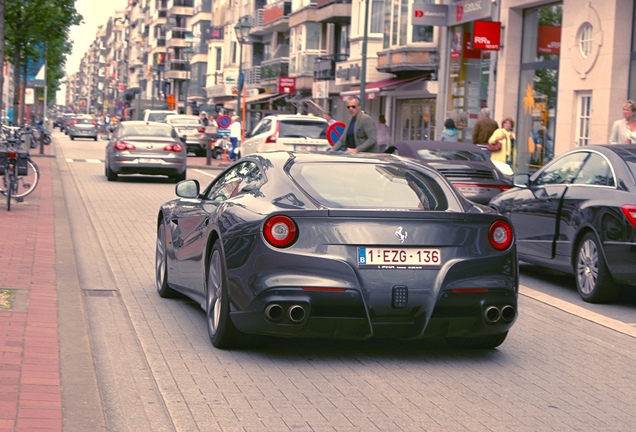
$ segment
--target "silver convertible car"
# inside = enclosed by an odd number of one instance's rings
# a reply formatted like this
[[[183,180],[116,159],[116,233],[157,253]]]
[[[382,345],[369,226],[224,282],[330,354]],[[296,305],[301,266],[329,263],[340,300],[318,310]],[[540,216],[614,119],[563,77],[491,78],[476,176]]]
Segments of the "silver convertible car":
[[[176,290],[196,300],[206,312],[208,332],[214,346],[222,349],[253,344],[258,335],[363,339],[373,337],[416,339],[429,336],[444,337],[450,346],[464,348],[495,348],[502,343],[517,317],[518,269],[513,227],[508,219],[489,208],[464,199],[435,168],[399,156],[338,153],[298,153],[279,151],[250,155],[231,165],[201,192],[198,181],[189,179],[176,185],[177,198],[162,205],[157,215],[156,286],[161,297],[172,297]]]

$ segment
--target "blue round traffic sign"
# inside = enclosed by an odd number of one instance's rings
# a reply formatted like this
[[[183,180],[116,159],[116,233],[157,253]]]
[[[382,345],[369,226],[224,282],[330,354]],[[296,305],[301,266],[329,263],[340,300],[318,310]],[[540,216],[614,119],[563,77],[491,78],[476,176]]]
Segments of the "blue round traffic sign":
[[[333,146],[334,144],[338,142],[344,133],[347,126],[342,122],[337,121],[328,127],[327,132],[327,139],[329,143]]]
[[[118,109],[124,109],[125,106],[123,101],[119,101],[117,104]]]
[[[224,129],[228,128],[231,124],[232,122],[230,117],[226,115],[222,115],[218,117],[217,123],[219,128]]]

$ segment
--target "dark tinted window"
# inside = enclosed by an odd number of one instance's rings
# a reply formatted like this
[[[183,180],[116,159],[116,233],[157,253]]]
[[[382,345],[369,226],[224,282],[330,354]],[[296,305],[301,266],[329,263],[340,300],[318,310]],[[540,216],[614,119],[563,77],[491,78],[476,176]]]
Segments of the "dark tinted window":
[[[166,112],[164,113],[149,113],[148,117],[148,121],[160,121],[158,122],[164,121],[167,116],[170,115],[174,115],[174,112]]]
[[[555,162],[546,167],[545,171],[542,171],[538,178],[534,181],[535,185],[559,184],[570,183],[578,173],[583,162],[590,153],[584,152],[577,152],[568,155],[555,161]]]
[[[484,154],[477,152],[458,150],[427,149],[421,149],[416,151],[422,159],[429,160],[447,160],[470,161],[485,161],[486,159]]]
[[[178,125],[201,125],[202,121],[198,118],[194,117],[174,117],[166,119],[168,120],[166,121],[171,124]]]
[[[612,149],[626,162],[628,167],[631,171],[636,180],[636,149],[628,148],[623,148],[617,147]]]
[[[434,178],[417,171],[395,165],[377,165],[369,163],[343,163],[306,163],[294,164],[290,170],[291,176],[307,194],[326,207],[335,208],[430,210],[444,211],[448,209],[448,202],[443,190]]]
[[[573,184],[581,184],[594,185],[611,186],[615,185],[611,167],[605,158],[595,153],[591,153],[589,157],[576,177],[573,182]]]
[[[136,125],[122,125],[121,128],[122,128],[121,135],[124,136],[146,136],[169,137],[173,137],[173,128],[169,126],[152,125],[142,124]]]
[[[94,124],[94,120],[91,118],[81,118],[79,117],[75,119],[77,121],[74,123],[79,125],[82,124]]]
[[[279,120],[279,138],[286,138],[301,137],[317,139],[326,139],[326,132],[328,125],[326,122],[295,120]]]

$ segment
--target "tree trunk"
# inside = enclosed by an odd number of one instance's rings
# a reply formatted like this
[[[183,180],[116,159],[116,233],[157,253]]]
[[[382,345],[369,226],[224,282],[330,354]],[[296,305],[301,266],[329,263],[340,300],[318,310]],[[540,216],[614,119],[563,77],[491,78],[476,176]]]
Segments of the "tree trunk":
[[[27,75],[28,71],[27,69],[28,61],[26,58],[23,67],[22,79],[23,85],[22,83],[22,88],[20,104],[21,108],[20,113],[21,123],[26,123],[26,117],[25,115],[26,111],[25,96],[27,85]]]
[[[4,92],[4,68],[5,60],[4,62],[5,54],[4,56],[5,40],[5,24],[4,26],[5,18],[5,0],[0,0],[0,59],[2,70],[0,73],[0,106],[4,115],[8,111],[4,106],[5,101],[3,100]]]
[[[13,117],[12,121],[14,125],[18,124],[19,115],[20,97],[20,79],[19,81],[20,73],[20,46],[16,45],[15,49],[13,66],[14,68],[14,81],[13,104]]]

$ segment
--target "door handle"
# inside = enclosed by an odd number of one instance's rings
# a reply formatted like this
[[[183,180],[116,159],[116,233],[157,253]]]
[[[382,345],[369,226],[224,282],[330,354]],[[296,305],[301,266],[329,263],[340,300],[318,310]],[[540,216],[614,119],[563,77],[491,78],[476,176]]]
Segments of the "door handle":
[[[209,222],[209,220],[210,219],[206,218],[204,224],[206,226],[208,226]]]

